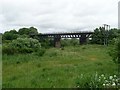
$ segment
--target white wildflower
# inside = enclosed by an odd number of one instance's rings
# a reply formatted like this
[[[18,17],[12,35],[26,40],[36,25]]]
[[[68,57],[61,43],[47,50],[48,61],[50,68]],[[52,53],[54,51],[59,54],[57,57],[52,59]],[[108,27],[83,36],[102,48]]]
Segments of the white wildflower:
[[[98,81],[101,81],[99,78]]]
[[[109,84],[106,84],[106,86],[109,86]]]
[[[118,82],[118,79],[114,80],[117,82]]]
[[[115,78],[118,76],[114,75]]]
[[[112,79],[112,81],[115,81],[115,79]]]
[[[115,82],[113,82],[112,86],[116,86]]]
[[[104,77],[104,74],[100,75],[103,77]]]
[[[109,79],[112,80],[113,78],[113,76],[110,76]]]
[[[105,84],[102,85],[105,86]]]
[[[109,80],[105,80],[106,84],[108,81]]]
[[[103,78],[106,79],[106,77]]]

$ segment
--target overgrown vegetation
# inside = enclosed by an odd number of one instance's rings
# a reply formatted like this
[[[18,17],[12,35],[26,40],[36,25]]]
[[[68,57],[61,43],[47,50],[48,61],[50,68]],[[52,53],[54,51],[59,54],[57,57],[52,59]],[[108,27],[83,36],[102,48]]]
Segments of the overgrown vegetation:
[[[116,29],[106,30],[102,27],[98,28],[95,29],[94,33],[91,38],[93,38],[89,42],[90,45],[84,45],[80,46],[79,44],[79,40],[77,39],[62,39],[61,42],[62,47],[59,49],[53,48],[53,39],[49,38],[41,39],[37,36],[31,37],[32,34],[36,35],[38,32],[36,28],[32,27],[28,28],[22,28],[17,31],[15,30],[8,31],[3,34],[2,35],[2,42],[3,68],[3,88],[15,88],[15,87],[19,88],[23,87],[25,88],[50,87],[54,88],[58,87],[81,88],[118,88],[120,85],[119,79],[118,66],[117,64],[120,63],[120,30]]]
[[[79,45],[79,39],[62,39],[61,41],[61,45],[62,47],[67,46],[75,46]]]
[[[110,31],[106,30],[104,29],[106,28],[101,27],[100,28],[96,28],[94,31],[94,34],[90,37],[92,37],[91,43],[93,44],[97,44],[104,45],[113,44],[113,39],[117,38],[120,34],[120,30],[118,29],[114,29],[116,28],[112,29],[108,30]]]
[[[47,88],[45,87],[52,88],[83,88],[88,88],[92,87],[96,88],[97,86],[101,88],[102,86],[103,88],[104,81],[100,82],[97,81],[102,74],[104,74],[107,80],[109,81],[109,76],[113,76],[114,75],[118,76],[118,72],[116,64],[113,62],[111,57],[107,53],[109,48],[99,45],[86,45],[82,46],[75,46],[77,47],[70,46],[64,47],[64,50],[53,48],[48,49],[42,57],[41,56],[37,56],[33,54],[26,54],[20,55],[22,54],[16,55],[3,55],[3,88],[7,87],[9,88],[13,87],[14,88],[23,88],[21,87],[28,88]],[[96,75],[97,72],[97,80],[94,78]],[[83,78],[82,76],[83,74]]]
[[[112,55],[113,60],[115,63],[119,63],[120,65],[120,37],[119,37],[115,39],[114,38],[114,43],[109,53],[110,55],[111,57]]]
[[[41,48],[41,45],[38,40],[30,38],[17,38],[16,40],[10,41],[12,42],[8,44],[4,44],[3,47],[3,54],[6,54],[10,55],[11,53],[11,55],[19,53],[23,53],[21,54],[28,53],[36,52],[41,49],[38,48]]]
[[[36,53],[36,55],[40,55],[41,56],[43,55],[45,51],[44,46],[42,49],[41,44],[39,41],[39,40],[31,38],[30,37],[31,34],[38,34],[37,29],[33,27],[29,27],[31,28],[23,28],[19,29],[18,33],[16,30],[14,30],[8,31],[3,34],[3,39],[2,37],[3,41],[3,45],[2,52],[4,54],[10,55],[17,54],[23,54],[32,53]]]

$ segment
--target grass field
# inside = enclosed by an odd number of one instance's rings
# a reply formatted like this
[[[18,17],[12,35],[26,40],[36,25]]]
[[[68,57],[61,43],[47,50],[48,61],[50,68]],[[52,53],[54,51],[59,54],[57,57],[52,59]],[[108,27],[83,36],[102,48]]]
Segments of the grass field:
[[[82,46],[78,46],[74,47],[70,46],[69,47],[65,47],[64,50],[53,48],[48,49],[42,57],[37,56],[33,54],[21,55],[15,55],[11,56],[3,55],[2,60],[3,58],[3,88],[7,87],[12,88],[52,88],[50,87],[59,88],[73,88],[78,86],[79,85],[81,87],[87,87],[87,84],[92,81],[89,79],[92,78],[94,79],[94,75],[97,73],[99,75],[103,74],[106,76],[114,75],[115,73],[117,76],[117,65],[115,65],[111,58],[108,54],[109,47],[102,46],[98,45],[84,45]]]
[[[0,90],[2,87],[2,45],[0,43]]]

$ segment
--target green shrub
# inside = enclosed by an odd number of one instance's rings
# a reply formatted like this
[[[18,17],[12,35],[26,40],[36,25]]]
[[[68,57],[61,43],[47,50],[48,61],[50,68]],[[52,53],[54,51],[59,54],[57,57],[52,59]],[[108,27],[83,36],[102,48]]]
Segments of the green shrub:
[[[62,39],[61,41],[61,45],[62,47],[67,46],[71,46],[69,45],[74,46],[79,45],[79,40],[77,39]]]
[[[22,53],[27,53],[38,52],[38,51],[41,47],[41,45],[38,40],[30,38],[17,38],[17,39],[12,41],[12,42],[7,45],[3,45],[3,54],[9,54]]]
[[[74,38],[73,38],[71,39],[70,40],[70,44],[73,46],[79,45],[79,40]]]
[[[48,54],[50,55],[48,56],[53,57],[58,55],[59,54],[55,51],[52,52]]]
[[[109,53],[109,55],[114,59],[112,60],[116,63],[120,63],[120,37],[119,37],[115,39],[114,40],[114,44]]]
[[[10,45],[3,45],[2,50],[2,54],[12,55],[16,53],[17,53],[17,49],[14,48],[9,46]]]
[[[34,53],[38,56],[43,56],[45,52],[45,49],[41,48],[37,50],[38,51]]]

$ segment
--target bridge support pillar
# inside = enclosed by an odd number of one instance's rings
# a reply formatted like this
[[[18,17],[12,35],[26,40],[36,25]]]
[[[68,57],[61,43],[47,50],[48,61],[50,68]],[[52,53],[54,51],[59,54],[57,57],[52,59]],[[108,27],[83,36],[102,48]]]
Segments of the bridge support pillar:
[[[60,44],[61,37],[59,36],[54,36],[54,47],[59,48],[61,47],[61,42]]]
[[[87,39],[86,34],[82,34],[80,38],[79,39],[79,44],[82,45],[87,43]]]

